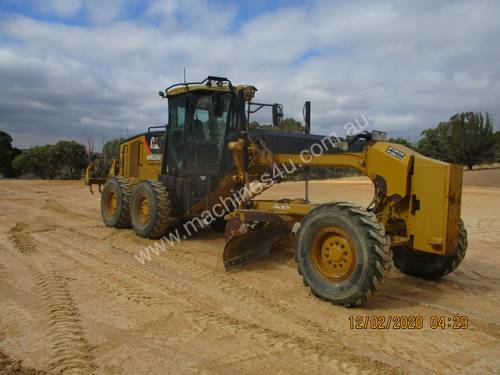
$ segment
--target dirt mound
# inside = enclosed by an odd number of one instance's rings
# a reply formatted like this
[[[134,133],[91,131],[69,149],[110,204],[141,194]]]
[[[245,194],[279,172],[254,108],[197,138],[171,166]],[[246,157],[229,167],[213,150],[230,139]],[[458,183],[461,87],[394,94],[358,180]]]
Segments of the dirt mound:
[[[463,182],[464,186],[492,187],[500,187],[500,168],[493,168],[491,169],[479,169],[467,171],[464,171]]]

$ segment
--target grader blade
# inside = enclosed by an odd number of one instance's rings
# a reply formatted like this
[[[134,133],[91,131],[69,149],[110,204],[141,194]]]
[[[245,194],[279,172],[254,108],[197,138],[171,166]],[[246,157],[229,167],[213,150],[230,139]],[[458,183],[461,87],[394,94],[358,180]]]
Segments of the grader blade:
[[[249,228],[246,224],[242,224],[240,231],[232,235],[226,244],[223,255],[224,266],[226,271],[241,267],[258,259],[270,253],[273,245],[290,232],[289,228],[286,224],[280,223],[279,224],[271,223],[254,229]]]

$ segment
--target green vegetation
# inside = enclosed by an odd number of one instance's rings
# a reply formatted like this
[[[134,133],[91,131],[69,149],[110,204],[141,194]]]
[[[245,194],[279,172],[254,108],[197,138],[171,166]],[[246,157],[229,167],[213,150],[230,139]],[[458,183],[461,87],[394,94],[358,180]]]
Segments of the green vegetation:
[[[494,136],[495,136],[495,140],[494,157],[494,161],[496,162],[500,162],[500,131],[497,131]]]
[[[87,163],[87,154],[84,146],[74,141],[59,141],[57,144],[32,147],[24,151],[13,160],[12,167],[21,173],[30,173],[44,179],[52,179],[57,177],[68,179],[77,179],[81,177],[83,169]]]
[[[111,166],[112,160],[118,155],[119,149],[119,144],[123,139],[114,139],[104,144],[102,153],[93,153],[93,142],[89,142],[88,150],[81,144],[74,141],[60,141],[53,145],[35,146],[25,150],[18,150],[12,146],[12,139],[9,134],[0,131],[0,175],[4,177],[16,177],[22,174],[31,174],[43,179],[52,179],[56,178],[65,179],[81,179],[84,169],[89,163],[93,163],[94,167],[94,177],[107,175]]]
[[[495,161],[496,156],[494,152],[498,152],[498,132],[493,134],[493,125],[491,117],[488,112],[483,115],[481,112],[466,112],[454,114],[447,122],[440,122],[437,127],[433,129],[428,129],[422,132],[423,138],[418,142],[417,147],[418,151],[423,154],[430,157],[445,161],[464,165],[471,169],[475,165],[482,164]]]
[[[284,118],[281,122],[279,127],[275,127],[271,124],[261,124],[256,121],[251,121],[248,128],[255,129],[264,129],[282,131],[295,132],[299,133],[303,133],[305,128],[302,126],[301,122],[296,120],[292,118]]]
[[[94,177],[102,177],[107,175],[111,167],[112,161],[114,158],[118,157],[119,151],[119,144],[125,139],[121,138],[117,138],[107,142],[103,144],[103,148],[101,153],[97,153],[91,152],[89,157],[94,166]]]
[[[0,131],[0,175],[7,177],[14,177],[17,175],[17,171],[12,167],[12,163],[16,156],[22,152],[20,150],[12,146],[12,139],[10,135],[5,132]]]

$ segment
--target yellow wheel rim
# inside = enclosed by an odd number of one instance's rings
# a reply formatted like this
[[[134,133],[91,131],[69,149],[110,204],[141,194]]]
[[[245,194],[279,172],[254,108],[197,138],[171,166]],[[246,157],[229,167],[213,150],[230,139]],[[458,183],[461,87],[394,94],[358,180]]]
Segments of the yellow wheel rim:
[[[142,225],[146,225],[149,221],[151,212],[150,211],[150,206],[147,197],[143,196],[142,196],[138,198],[136,206],[136,216]]]
[[[351,275],[354,269],[356,252],[350,236],[343,230],[337,227],[329,226],[320,230],[314,237],[312,246],[310,250],[310,254],[313,266],[322,276],[331,281],[338,282],[345,280]]]
[[[106,211],[108,215],[108,216],[112,217],[116,215],[118,207],[118,197],[115,191],[112,191],[107,194],[105,204]]]

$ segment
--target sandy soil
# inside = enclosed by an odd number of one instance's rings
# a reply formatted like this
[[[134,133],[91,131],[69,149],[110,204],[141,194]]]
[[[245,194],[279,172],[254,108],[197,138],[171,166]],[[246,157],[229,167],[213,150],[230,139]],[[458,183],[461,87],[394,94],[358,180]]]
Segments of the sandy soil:
[[[495,187],[500,187],[500,167],[496,167],[494,168],[476,169],[468,171],[464,171],[464,185],[469,186]]]
[[[464,187],[463,214],[469,233],[469,252],[461,267],[453,274],[438,282],[427,282],[392,271],[384,289],[363,308],[347,309],[318,300],[303,285],[296,271],[292,249],[284,248],[242,270],[226,274],[222,269],[221,258],[224,242],[220,234],[204,231],[156,256],[143,266],[133,257],[153,242],[135,236],[132,230],[115,230],[104,227],[100,219],[98,194],[92,196],[81,182],[0,180],[0,373],[31,373],[32,369],[51,373],[146,374],[240,374],[342,373],[489,374],[500,373],[500,274],[500,188]],[[311,182],[312,199],[318,201],[347,200],[366,204],[370,199],[373,187],[363,179]],[[418,315],[424,317],[424,328],[420,330],[351,330],[348,318],[357,315]],[[469,328],[461,330],[429,328],[430,315],[451,317],[456,314],[469,316]],[[303,183],[284,183],[265,193],[267,197],[297,197],[302,195]]]

